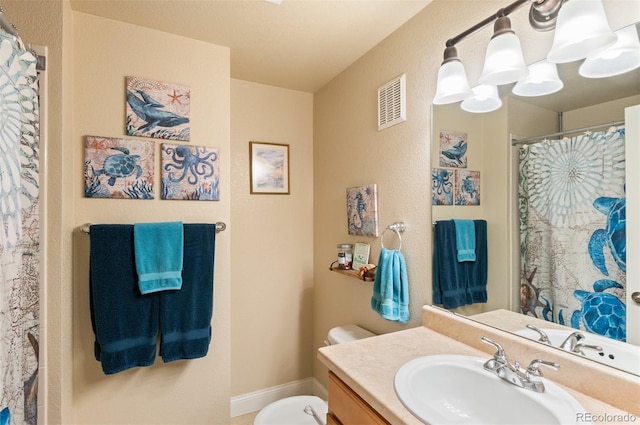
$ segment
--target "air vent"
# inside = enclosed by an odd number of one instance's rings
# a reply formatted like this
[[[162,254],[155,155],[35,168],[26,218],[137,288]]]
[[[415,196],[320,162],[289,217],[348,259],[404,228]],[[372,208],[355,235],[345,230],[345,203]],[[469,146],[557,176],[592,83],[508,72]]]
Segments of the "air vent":
[[[378,89],[378,131],[406,120],[406,74],[403,74],[387,83]]]

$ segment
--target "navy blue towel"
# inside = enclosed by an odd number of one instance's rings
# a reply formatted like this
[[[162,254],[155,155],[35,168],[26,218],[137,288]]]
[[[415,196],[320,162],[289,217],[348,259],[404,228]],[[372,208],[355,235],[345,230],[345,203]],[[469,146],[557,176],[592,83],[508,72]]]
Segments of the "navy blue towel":
[[[178,291],[165,291],[160,293],[160,300],[161,308],[160,313],[161,341],[160,354],[164,362],[168,362],[184,359],[193,359],[206,356],[211,338],[211,322],[213,310],[213,284],[215,241],[215,224],[184,224],[184,259],[182,277],[182,288]]]
[[[487,301],[487,294],[486,290],[488,261],[487,252],[487,224],[485,220],[474,220],[476,243],[475,250],[476,260],[472,262],[458,262],[455,225],[453,220],[437,221],[435,228],[435,239],[433,259],[433,304],[441,304],[444,308],[451,309],[461,306],[476,303],[483,303]]]
[[[96,359],[101,362],[104,374],[113,374],[133,367],[148,366],[154,363],[156,352],[156,337],[158,330],[159,300],[158,294],[142,295],[138,288],[138,278],[135,267],[133,225],[91,225],[90,230],[90,305],[92,324],[95,336],[94,350]]]

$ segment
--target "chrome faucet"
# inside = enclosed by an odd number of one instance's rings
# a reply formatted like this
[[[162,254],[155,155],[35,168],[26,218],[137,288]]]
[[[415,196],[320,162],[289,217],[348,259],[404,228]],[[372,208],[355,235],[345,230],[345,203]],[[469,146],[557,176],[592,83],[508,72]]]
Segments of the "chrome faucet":
[[[502,379],[512,384],[525,389],[541,393],[545,391],[545,387],[541,380],[542,374],[538,366],[545,366],[556,370],[559,369],[559,365],[553,362],[549,362],[537,359],[532,361],[527,368],[523,370],[518,362],[511,364],[508,360],[502,346],[486,337],[482,336],[481,341],[495,347],[496,351],[493,357],[485,362],[483,366],[485,370],[493,373]]]
[[[575,331],[570,334],[567,337],[560,345],[559,347],[563,349],[571,352],[575,352],[576,346],[581,340],[585,339],[585,337],[580,331]]]
[[[534,331],[539,334],[539,338],[538,341],[541,342],[551,345],[551,343],[548,336],[545,332],[533,325],[527,323],[526,327]]]
[[[594,350],[599,353],[601,353],[604,351],[601,346],[585,344],[579,341],[585,340],[585,337],[582,333],[578,331],[574,331],[560,344],[560,348],[564,349],[573,353],[580,354],[586,356],[583,349],[590,349]]]

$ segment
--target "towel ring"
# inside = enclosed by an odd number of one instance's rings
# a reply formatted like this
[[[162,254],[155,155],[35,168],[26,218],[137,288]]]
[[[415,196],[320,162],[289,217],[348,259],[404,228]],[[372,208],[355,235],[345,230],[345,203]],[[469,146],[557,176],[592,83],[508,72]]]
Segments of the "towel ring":
[[[395,232],[398,238],[398,246],[397,250],[400,251],[402,246],[402,241],[401,234],[405,231],[406,227],[404,223],[400,222],[396,222],[388,226],[382,233],[380,237],[381,247],[387,249],[384,245],[384,241],[383,241],[385,233],[389,230]]]

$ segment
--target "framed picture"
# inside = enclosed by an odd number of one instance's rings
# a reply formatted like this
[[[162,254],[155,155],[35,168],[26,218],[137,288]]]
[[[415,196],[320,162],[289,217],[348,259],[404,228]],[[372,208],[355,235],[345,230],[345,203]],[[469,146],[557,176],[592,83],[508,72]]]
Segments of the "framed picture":
[[[353,235],[378,237],[377,187],[376,183],[364,186],[350,188],[346,189],[348,234]]]
[[[289,145],[285,144],[258,142],[249,142],[250,152],[250,194],[289,194]]]
[[[356,243],[354,249],[352,269],[358,270],[368,264],[369,262],[370,245],[365,243]]]
[[[475,206],[480,205],[480,171],[456,170],[455,185],[455,205],[468,206]]]
[[[84,196],[88,198],[150,199],[154,199],[155,162],[154,158],[155,142],[146,140],[90,136],[85,136],[84,178]]]
[[[126,134],[130,136],[148,137],[153,138],[184,141],[190,141],[190,108],[191,92],[188,86],[128,76],[126,80]]]
[[[216,201],[220,199],[219,188],[220,171],[219,160],[219,148],[163,143],[161,153],[162,199]]]

